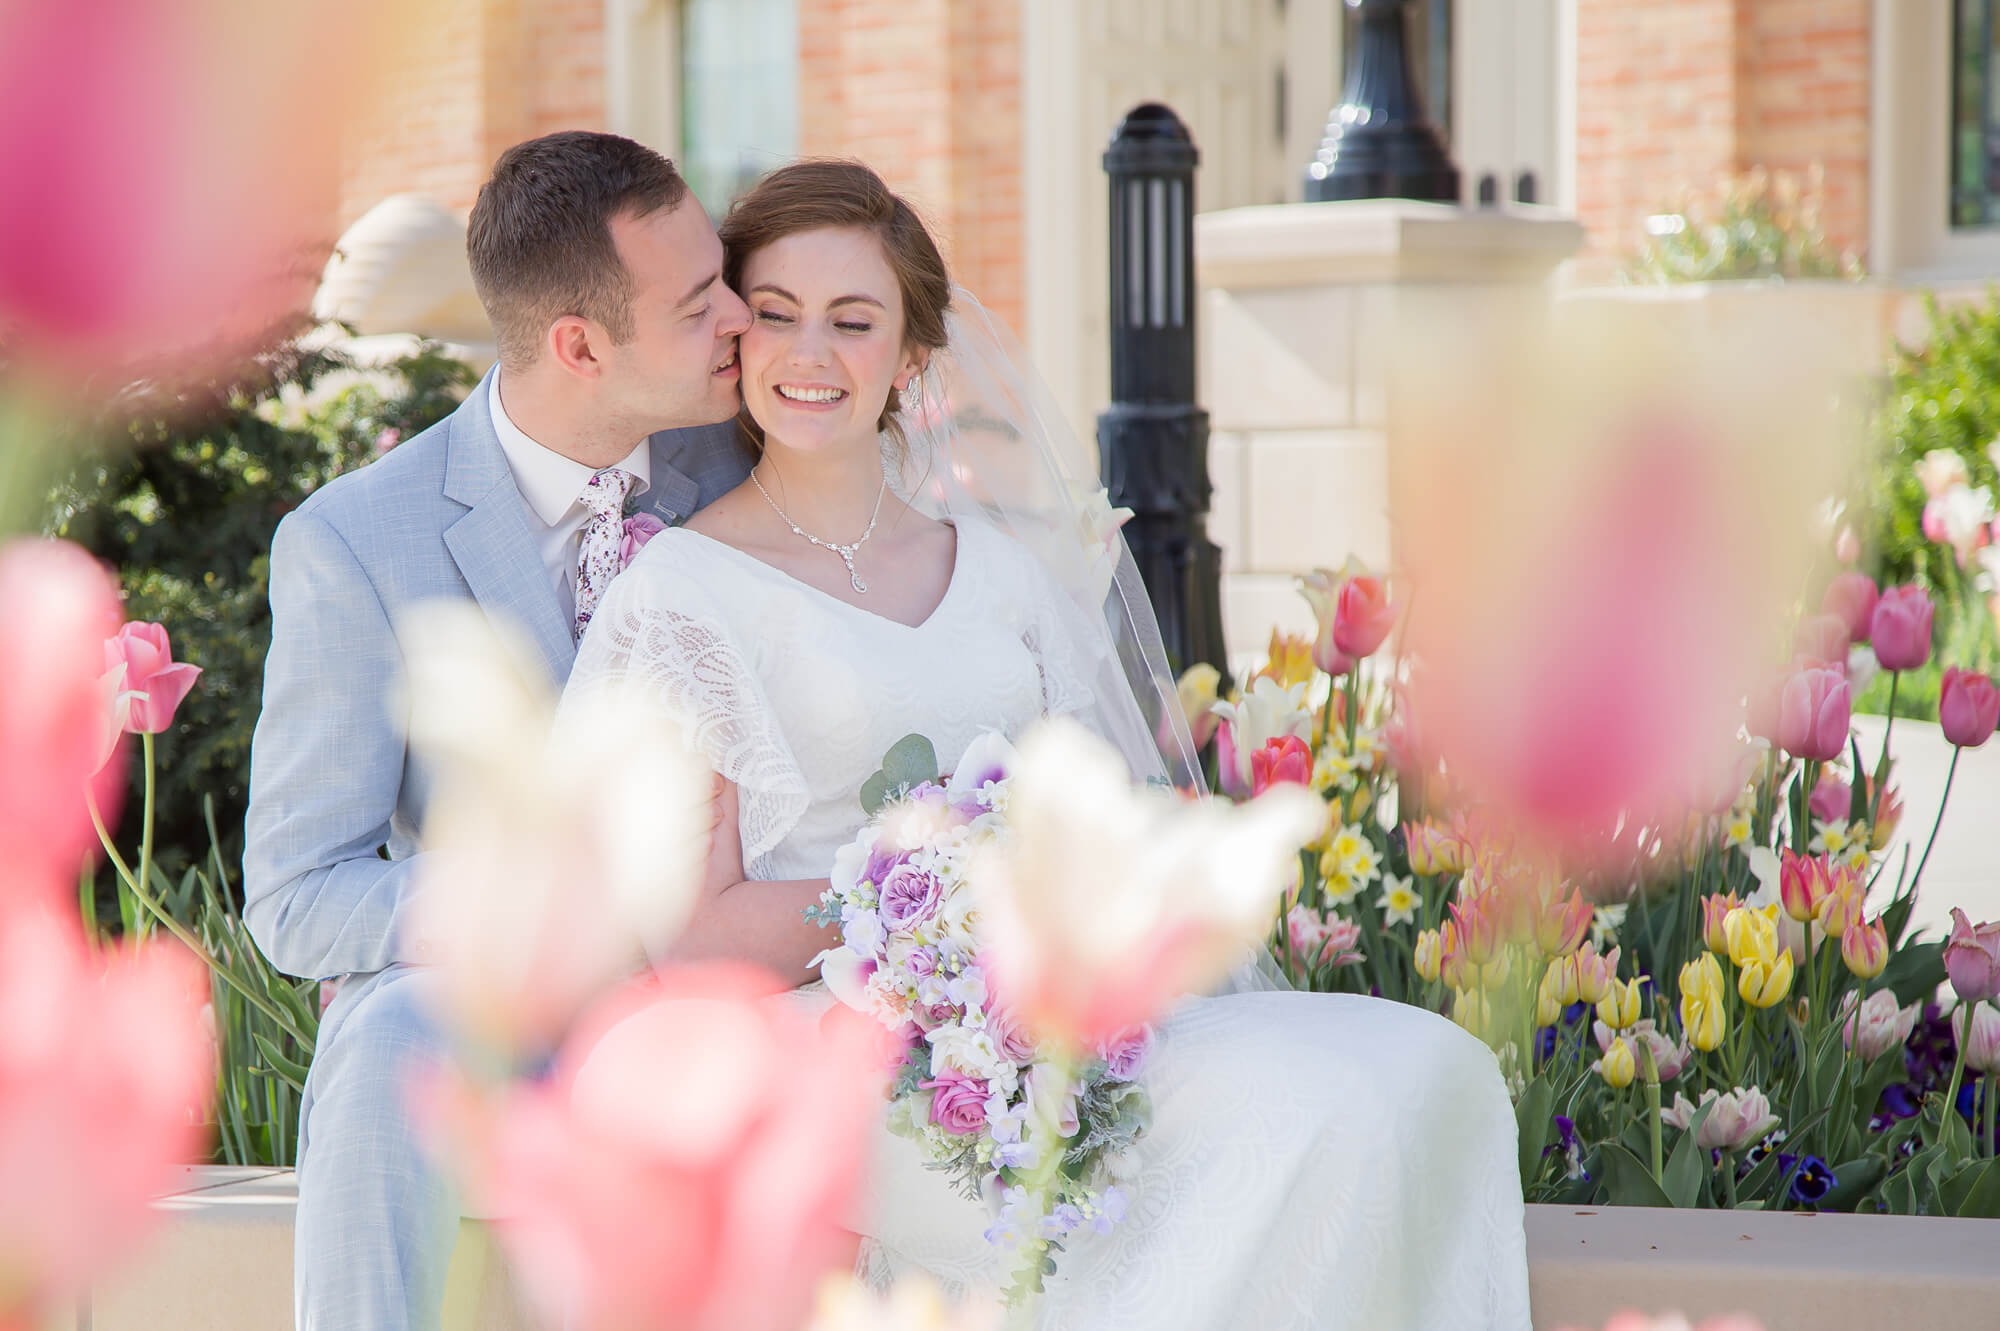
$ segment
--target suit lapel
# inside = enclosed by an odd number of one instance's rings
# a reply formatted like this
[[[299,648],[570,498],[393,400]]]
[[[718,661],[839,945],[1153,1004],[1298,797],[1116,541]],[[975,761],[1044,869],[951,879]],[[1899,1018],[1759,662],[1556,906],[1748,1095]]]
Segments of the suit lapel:
[[[662,431],[649,439],[651,476],[648,488],[638,497],[637,505],[641,510],[650,512],[669,527],[686,520],[701,505],[700,485],[679,466],[684,446],[683,431]]]
[[[575,643],[539,551],[538,534],[494,432],[488,407],[491,371],[451,419],[444,493],[469,510],[444,532],[445,543],[475,600],[488,615],[526,632],[539,650],[539,659],[524,664],[539,665],[558,686],[566,680],[575,658]]]

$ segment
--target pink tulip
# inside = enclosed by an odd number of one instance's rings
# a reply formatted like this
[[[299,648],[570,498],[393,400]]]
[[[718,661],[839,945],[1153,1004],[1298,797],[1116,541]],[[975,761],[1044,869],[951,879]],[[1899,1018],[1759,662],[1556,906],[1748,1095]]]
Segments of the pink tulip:
[[[1361,963],[1365,959],[1359,949],[1360,931],[1357,925],[1336,915],[1326,915],[1303,906],[1293,906],[1285,918],[1288,939],[1294,963],[1305,973],[1328,966],[1337,968]]]
[[[1296,736],[1287,735],[1267,742],[1264,749],[1251,755],[1252,781],[1252,795],[1261,795],[1274,784],[1285,783],[1307,786],[1311,784],[1313,761],[1311,750]]]
[[[1696,1135],[1696,1146],[1704,1151],[1713,1149],[1734,1150],[1753,1145],[1780,1124],[1780,1118],[1771,1112],[1766,1096],[1757,1087],[1739,1088],[1720,1096],[1714,1087],[1704,1091],[1699,1104],[1704,1105],[1717,1101]],[[1672,1107],[1661,1112],[1663,1123],[1685,1130],[1689,1127],[1699,1106],[1677,1093]]]
[[[1601,1331],[1764,1331],[1763,1324],[1748,1315],[1735,1314],[1713,1317],[1691,1327],[1685,1319],[1678,1316],[1665,1316],[1656,1319],[1640,1312],[1628,1310],[1614,1315],[1603,1327]],[[1556,1331],[1591,1331],[1591,1328],[1563,1327]]]
[[[1943,673],[1938,713],[1940,728],[1949,743],[1966,748],[1979,747],[1992,738],[2000,724],[2000,685],[1984,674],[1949,666]]]
[[[201,1152],[201,1107],[215,1083],[213,1052],[198,1016],[209,992],[205,969],[177,945],[156,944],[93,959],[76,924],[28,904],[0,905],[0,1199],[0,1326],[14,1316],[69,1306],[94,1277],[130,1256],[164,1215],[151,1204]]]
[[[1850,632],[1847,620],[1837,614],[1823,614],[1804,618],[1800,621],[1795,632],[1794,645],[1795,655],[1818,664],[1844,667],[1848,657]]]
[[[1849,971],[1859,979],[1866,980],[1875,978],[1885,969],[1891,953],[1885,927],[1878,920],[1864,923],[1857,921],[1845,930],[1841,938],[1841,955]]]
[[[1652,1056],[1659,1082],[1665,1083],[1676,1079],[1684,1069],[1693,1052],[1684,1035],[1677,1046],[1658,1031],[1655,1019],[1643,1017],[1632,1027],[1622,1032],[1615,1031],[1601,1020],[1594,1020],[1592,1027],[1594,1037],[1601,1053],[1608,1053],[1612,1042],[1621,1037],[1636,1044],[1642,1041]]]
[[[419,1088],[420,1106],[439,1155],[465,1177],[471,1195],[490,1213],[524,1291],[551,1324],[667,1331],[788,1331],[802,1324],[819,1281],[851,1264],[857,1240],[846,1228],[865,1162],[867,1137],[883,1095],[881,1032],[868,1019],[840,1006],[818,1019],[773,977],[746,965],[713,963],[665,973],[616,993],[592,1010],[564,1044],[550,1079],[485,1092],[446,1074]]]
[[[1852,990],[1845,997],[1839,1013],[1843,1042],[1865,1062],[1871,1062],[1891,1049],[1900,1048],[1907,1040],[1921,1011],[1920,1002],[1899,1008],[1894,992],[1884,989],[1870,994],[1857,1005]]]
[[[1785,913],[1796,921],[1805,922],[1813,919],[1832,890],[1832,879],[1827,859],[1822,856],[1803,856],[1787,848],[1782,855],[1780,870],[1780,897]]]
[[[1930,656],[1934,607],[1929,595],[1920,587],[1905,584],[1883,591],[1871,616],[1870,641],[1881,668],[1894,671],[1915,669],[1923,665]]]
[[[1220,721],[1215,731],[1218,778],[1222,794],[1233,799],[1240,799],[1250,795],[1250,782],[1244,775],[1240,764],[1234,722],[1225,719]]]
[[[1822,599],[1823,614],[1835,616],[1846,626],[1849,640],[1858,642],[1866,638],[1870,630],[1873,612],[1880,595],[1874,581],[1865,574],[1849,571],[1838,575],[1828,584]],[[1839,657],[1845,659],[1845,643]]]
[[[106,671],[125,666],[124,689],[132,694],[128,729],[137,734],[160,734],[170,726],[176,710],[202,672],[199,667],[173,662],[167,629],[158,623],[130,622],[104,644],[104,662]]]
[[[1534,931],[1535,942],[1546,957],[1557,958],[1573,952],[1587,936],[1594,914],[1593,907],[1574,889],[1566,899],[1551,895],[1535,918]]]
[[[1794,673],[1785,684],[1779,700],[1776,743],[1796,758],[1825,762],[1838,757],[1846,747],[1851,719],[1851,690],[1843,672],[1829,668],[1808,667]]]
[[[1859,560],[1861,553],[1861,543],[1852,525],[1843,525],[1835,539],[1834,554],[1838,562],[1845,566],[1853,566]]]
[[[1945,502],[1941,496],[1933,496],[1926,503],[1921,515],[1920,526],[1922,533],[1928,541],[1937,544],[1948,543],[1948,531],[1945,516]]]
[[[1396,611],[1388,599],[1383,580],[1375,576],[1358,575],[1349,577],[1342,585],[1338,597],[1332,637],[1335,648],[1341,655],[1358,660],[1371,655],[1379,648],[1393,627]]]
[[[629,566],[643,548],[656,535],[666,529],[666,524],[654,515],[647,513],[637,513],[625,519],[622,527],[621,562],[622,566]]]
[[[78,546],[63,542],[24,540],[0,547],[0,865],[21,868],[24,882],[68,881],[69,890],[94,838],[84,797],[92,786],[108,821],[116,815],[112,805],[123,785],[123,773],[106,764],[116,685],[103,680],[104,641],[119,629],[119,595],[108,573]]]
[[[1964,1046],[1966,1067],[1987,1075],[2000,1074],[2000,1010],[1989,1003],[1967,1003],[1959,1006],[1952,1015],[1952,1026],[1955,1039]]]
[[[1301,577],[1298,582],[1299,590],[1311,607],[1316,626],[1312,655],[1313,665],[1333,677],[1338,677],[1355,668],[1355,659],[1341,651],[1335,639],[1340,591],[1343,585],[1343,573],[1321,568]]]
[[[1830,770],[1823,771],[1808,804],[1813,817],[1826,822],[1845,821],[1852,810],[1852,788],[1850,784],[1837,778]]]
[[[1983,923],[1975,927],[1960,908],[1954,907],[1951,912],[1953,926],[1943,951],[1943,961],[1951,986],[1962,1001],[1969,1003],[1983,1002],[2000,996],[2000,922]]]

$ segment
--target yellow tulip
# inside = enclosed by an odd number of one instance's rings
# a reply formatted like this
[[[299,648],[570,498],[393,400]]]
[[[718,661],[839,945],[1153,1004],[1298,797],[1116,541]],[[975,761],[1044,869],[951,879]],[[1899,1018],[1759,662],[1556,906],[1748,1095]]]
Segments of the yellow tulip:
[[[1439,977],[1442,955],[1440,931],[1433,929],[1427,929],[1420,932],[1416,938],[1414,950],[1414,966],[1419,977],[1428,983],[1436,982]]]
[[[1713,953],[1704,953],[1699,959],[1684,965],[1680,973],[1680,1016],[1684,1032],[1692,1047],[1705,1052],[1714,1050],[1720,1046],[1727,1031],[1726,992],[1720,967]]]
[[[1866,923],[1859,922],[1858,913],[1856,922],[1849,927],[1842,939],[1841,946],[1843,959],[1851,973],[1864,980],[1871,979],[1880,974],[1886,966],[1889,956],[1889,947],[1885,928],[1878,920]]]
[[[1755,963],[1769,969],[1774,965],[1780,946],[1777,922],[1778,905],[1773,903],[1761,909],[1740,907],[1729,912],[1724,921],[1724,928],[1730,960],[1739,968]]]
[[[1642,1011],[1640,983],[1638,978],[1629,982],[1612,979],[1608,993],[1596,1005],[1597,1014],[1603,1022],[1614,1030],[1623,1030],[1634,1026],[1640,1019]]]
[[[1560,1020],[1564,1004],[1561,997],[1562,989],[1562,962],[1558,960],[1549,964],[1545,970],[1538,987],[1537,998],[1537,1026],[1555,1026]]]
[[[1631,1084],[1636,1074],[1636,1060],[1631,1047],[1623,1037],[1614,1039],[1597,1066],[1600,1074],[1607,1085],[1616,1090],[1622,1090]]]
[[[1794,965],[1789,951],[1781,951],[1777,956],[1775,963],[1769,966],[1753,961],[1741,967],[1738,979],[1738,992],[1745,1002],[1757,1008],[1769,1008],[1783,1001],[1790,992],[1794,975]]]
[[[1454,992],[1451,1015],[1453,1021],[1476,1037],[1485,1039],[1493,1019],[1492,1007],[1484,990],[1467,990],[1461,989]]]

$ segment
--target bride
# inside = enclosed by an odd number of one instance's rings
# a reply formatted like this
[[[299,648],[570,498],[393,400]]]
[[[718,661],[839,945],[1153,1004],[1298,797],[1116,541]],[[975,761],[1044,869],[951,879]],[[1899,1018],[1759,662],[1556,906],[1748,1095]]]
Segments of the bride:
[[[754,323],[739,341],[745,429],[758,460],[747,482],[652,542],[609,588],[581,646],[570,689],[636,677],[686,717],[736,819],[742,857],[706,888],[675,954],[749,959],[811,989],[801,999],[830,1004],[808,963],[830,940],[802,914],[826,888],[832,857],[865,820],[859,792],[895,741],[914,732],[930,739],[944,771],[987,729],[1016,737],[1044,714],[1070,713],[1119,745],[1139,777],[1177,775],[1189,755],[1184,734],[1146,723],[1161,711],[1156,632],[1129,569],[1078,568],[1077,517],[1051,457],[1048,421],[1023,405],[1019,376],[976,305],[954,295],[943,260],[914,212],[863,165],[809,160],[777,170],[736,203],[722,227],[726,278],[749,305]],[[1040,1304],[1041,1325],[1064,1328],[1351,1328],[1355,1331],[1527,1331],[1529,1314],[1515,1126],[1504,1085],[1487,1048],[1442,1018],[1402,1004],[1347,996],[1246,992],[1186,1001],[1163,1023],[1144,1075],[1155,1106],[1121,1225],[1073,1243]],[[960,1291],[1004,1284],[987,1213],[886,1130],[879,1132],[861,1230],[875,1276],[921,1271]]]

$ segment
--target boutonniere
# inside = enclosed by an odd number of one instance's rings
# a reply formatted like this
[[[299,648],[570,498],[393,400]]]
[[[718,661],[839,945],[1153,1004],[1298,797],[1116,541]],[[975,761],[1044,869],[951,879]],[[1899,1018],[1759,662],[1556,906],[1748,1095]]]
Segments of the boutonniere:
[[[624,518],[621,551],[622,565],[629,566],[643,547],[655,536],[666,528],[666,524],[653,514],[641,512]]]

